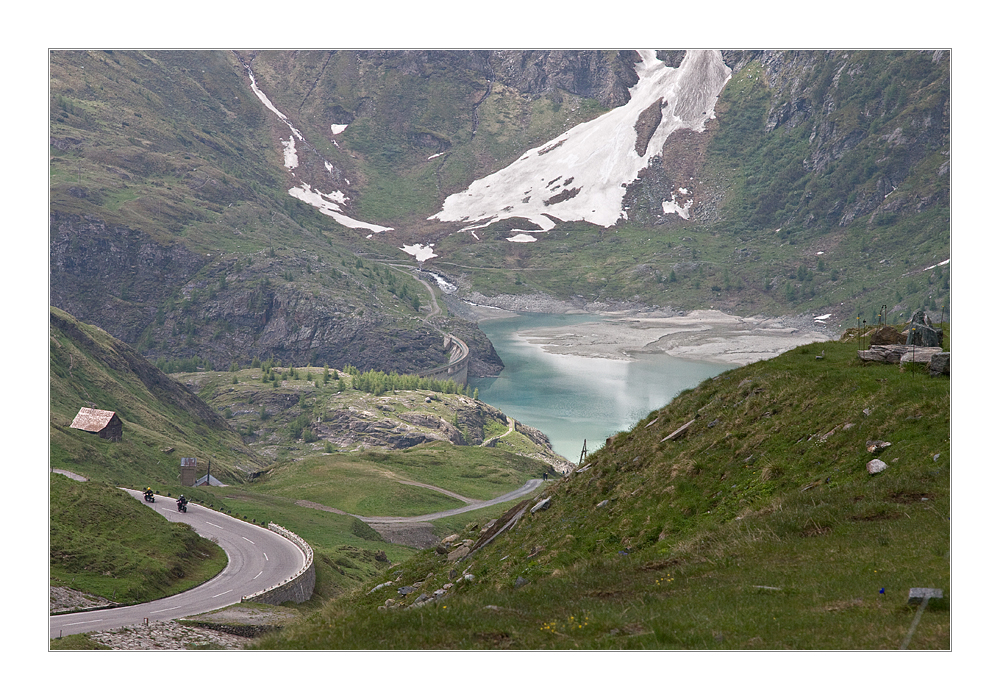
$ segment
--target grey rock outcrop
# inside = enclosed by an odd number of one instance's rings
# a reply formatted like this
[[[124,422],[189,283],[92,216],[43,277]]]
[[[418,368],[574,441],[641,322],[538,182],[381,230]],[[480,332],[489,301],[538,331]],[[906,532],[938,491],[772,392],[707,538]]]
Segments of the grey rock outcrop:
[[[941,347],[924,347],[913,345],[893,345],[881,346],[873,345],[867,350],[858,350],[858,357],[864,361],[880,362],[891,364],[898,364],[902,362],[929,363],[934,355],[943,352]]]
[[[933,328],[931,320],[924,311],[916,311],[909,322],[905,345],[913,345],[923,347],[940,347],[943,342],[944,330]]]
[[[928,372],[933,376],[946,375],[950,375],[950,352],[940,352],[933,355],[927,366]]]
[[[875,330],[870,337],[870,345],[888,345],[905,344],[906,340],[906,335],[898,331],[891,326],[883,326]]]
[[[541,50],[529,51],[497,51],[490,58],[498,79],[526,94],[537,95],[561,90],[568,93],[595,99],[606,107],[613,108],[627,103],[629,99],[629,89],[639,81],[634,65],[638,58],[634,50],[626,50],[614,52]]]

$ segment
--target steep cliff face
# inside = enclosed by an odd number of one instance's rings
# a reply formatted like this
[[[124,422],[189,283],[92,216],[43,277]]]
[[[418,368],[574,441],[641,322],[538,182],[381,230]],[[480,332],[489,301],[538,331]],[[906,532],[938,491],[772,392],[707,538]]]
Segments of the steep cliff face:
[[[634,50],[618,51],[496,51],[492,61],[497,79],[526,94],[537,96],[558,90],[582,97],[595,99],[605,108],[614,108],[626,104],[629,99],[629,89],[639,81],[634,64],[640,59]]]
[[[421,287],[402,270],[365,262],[356,253],[371,255],[372,245],[288,196],[282,165],[271,144],[281,139],[266,109],[248,85],[240,59],[233,52],[54,52],[51,67],[52,103],[51,144],[50,303],[138,347],[153,361],[197,357],[216,366],[247,365],[253,357],[400,371],[428,369],[446,362],[441,333],[420,322]],[[408,70],[396,51],[382,57],[396,73]],[[469,57],[460,51],[452,56],[461,63]]]
[[[398,309],[411,300],[415,283],[407,287],[403,276],[380,277],[370,268],[355,268],[313,256],[272,256],[266,252],[251,256],[225,258],[212,264],[203,274],[186,281],[161,307],[139,340],[139,348],[156,359],[179,359],[196,355],[221,370],[234,361],[245,366],[253,357],[303,365],[308,363],[339,368],[351,364],[362,369],[408,372],[434,367],[447,362],[441,333],[413,319],[403,326]],[[367,273],[356,277],[345,270],[363,269]]]
[[[915,214],[935,206],[947,206],[950,188],[950,53],[946,51],[765,51],[723,53],[745,85],[723,97],[730,121],[752,116],[752,121],[729,132],[744,135],[743,160],[758,171],[747,173],[753,180],[747,203],[753,208],[749,221],[761,225],[820,227],[845,227],[860,219],[871,225],[891,221],[900,213]]]
[[[122,226],[110,226],[94,215],[82,216],[53,211],[50,218],[50,300],[52,305],[105,330],[125,342],[135,343],[158,310],[175,291],[204,267],[206,259],[177,244],[161,244],[141,231]]]

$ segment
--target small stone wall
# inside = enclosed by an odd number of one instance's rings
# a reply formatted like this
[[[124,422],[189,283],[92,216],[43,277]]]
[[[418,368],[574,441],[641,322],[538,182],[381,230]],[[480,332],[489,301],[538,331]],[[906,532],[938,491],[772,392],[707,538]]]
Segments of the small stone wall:
[[[275,605],[289,601],[301,603],[311,599],[315,584],[315,572],[312,548],[302,538],[288,530],[274,523],[269,523],[268,529],[290,540],[303,551],[306,561],[302,569],[289,579],[283,582],[255,594],[243,596],[242,602],[254,602]]]

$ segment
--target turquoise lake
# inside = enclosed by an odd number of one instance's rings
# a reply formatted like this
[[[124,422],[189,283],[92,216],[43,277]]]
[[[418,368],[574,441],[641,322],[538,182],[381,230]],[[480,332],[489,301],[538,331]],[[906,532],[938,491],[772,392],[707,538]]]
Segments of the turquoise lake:
[[[589,452],[598,449],[609,436],[632,427],[650,412],[667,404],[679,393],[729,369],[732,365],[684,360],[661,354],[636,355],[632,362],[546,353],[541,346],[517,338],[516,333],[527,329],[563,326],[602,320],[599,316],[538,314],[526,314],[520,316],[479,322],[479,326],[489,338],[506,366],[498,378],[470,378],[470,386],[479,388],[479,399],[500,409],[517,420],[543,431],[550,439],[556,452],[574,463],[578,462],[585,439]]]

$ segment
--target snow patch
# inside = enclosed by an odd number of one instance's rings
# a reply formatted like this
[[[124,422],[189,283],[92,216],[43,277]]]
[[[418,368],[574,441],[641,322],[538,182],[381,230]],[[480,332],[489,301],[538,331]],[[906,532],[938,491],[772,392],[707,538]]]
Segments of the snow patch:
[[[304,140],[302,134],[294,127],[286,116],[275,107],[267,97],[257,86],[253,72],[248,67],[247,71],[251,81],[251,87],[254,93],[269,110],[280,118],[291,130],[293,134],[301,140]]]
[[[538,240],[530,235],[524,233],[520,233],[512,237],[505,239],[512,242],[535,242]]]
[[[926,271],[945,265],[950,264],[950,259],[941,262],[937,264],[924,269],[924,271]]]
[[[418,244],[414,244],[412,245],[404,246],[399,249],[415,257],[418,262],[422,262],[437,256],[432,250],[433,244],[428,245]]]
[[[683,219],[688,220],[690,215],[690,209],[692,202],[688,202],[682,207],[676,202],[675,198],[671,198],[671,200],[662,202],[662,207],[664,214],[674,213],[678,215]]]
[[[443,155],[443,151],[442,153],[437,153],[432,155],[427,158],[427,160],[430,160],[438,157],[442,155]]]
[[[280,141],[284,147],[283,155],[285,168],[291,169],[297,168],[299,164],[295,144],[295,140],[294,135],[290,134],[288,141]]]
[[[339,191],[333,191],[327,194],[316,191],[307,183],[303,182],[301,186],[290,188],[287,192],[292,196],[315,207],[341,224],[351,229],[366,229],[376,233],[390,231],[394,229],[356,220],[342,213],[341,206],[347,202],[347,197]],[[303,135],[295,128],[287,117],[275,107],[267,97],[257,86],[253,72],[247,67],[252,90],[265,107],[280,118],[290,129],[292,133],[287,142],[281,141],[284,148],[283,155],[285,167],[291,169],[298,167],[298,159],[294,141],[296,137],[301,141],[305,142]],[[334,125],[330,126],[334,134],[341,133],[348,125]],[[334,166],[324,161],[325,168],[332,173]]]
[[[590,121],[576,126],[539,147],[528,151],[510,166],[474,182],[464,191],[448,196],[440,213],[428,218],[446,222],[488,222],[517,217],[527,219],[544,231],[554,228],[555,220],[568,221],[581,220],[608,227],[627,217],[622,206],[626,188],[648,164],[649,158],[660,153],[668,136],[681,127],[701,132],[712,114],[718,96],[732,72],[723,62],[719,51],[688,51],[679,67],[673,68],[658,60],[653,50],[642,50],[636,70],[640,81],[630,89],[629,102]],[[643,110],[659,99],[665,103],[662,121],[648,142],[645,156],[639,156],[635,149],[636,134],[634,126]],[[555,202],[545,183],[571,178],[578,195]]]
[[[823,322],[831,317],[833,315],[828,313],[814,318],[814,321],[821,322]]]
[[[307,184],[303,183],[302,186],[290,188],[287,192],[292,196],[318,209],[322,213],[332,218],[344,226],[354,229],[367,229],[377,233],[389,231],[393,229],[363,222],[349,217],[342,213],[341,206],[348,200],[345,194],[335,190],[327,194],[315,191]]]

